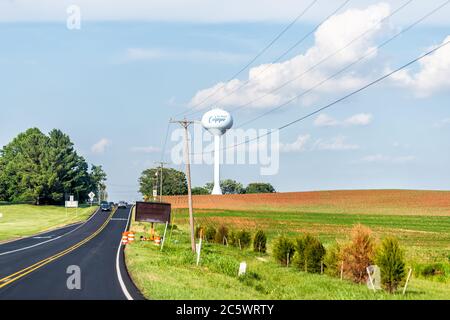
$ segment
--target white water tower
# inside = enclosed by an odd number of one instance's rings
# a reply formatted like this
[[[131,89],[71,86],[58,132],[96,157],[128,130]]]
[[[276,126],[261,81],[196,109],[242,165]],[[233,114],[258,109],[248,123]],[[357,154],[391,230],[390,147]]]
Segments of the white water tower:
[[[226,111],[222,109],[213,109],[203,115],[202,119],[202,123],[203,127],[211,133],[214,137],[215,148],[214,155],[214,187],[212,193],[214,195],[221,195],[222,191],[220,185],[220,140],[221,136],[225,134],[226,131],[232,127],[233,123],[233,119],[231,115]]]

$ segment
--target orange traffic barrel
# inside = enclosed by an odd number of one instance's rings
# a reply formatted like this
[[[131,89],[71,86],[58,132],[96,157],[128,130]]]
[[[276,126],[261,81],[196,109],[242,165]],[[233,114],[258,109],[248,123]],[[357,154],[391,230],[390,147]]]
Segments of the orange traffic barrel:
[[[155,240],[154,241],[156,245],[160,245],[161,243],[161,237],[155,237]]]
[[[123,245],[127,245],[129,241],[128,234],[128,232],[124,232],[122,238],[122,243]]]
[[[132,242],[135,241],[135,233],[133,232],[129,232],[128,235],[128,242]]]

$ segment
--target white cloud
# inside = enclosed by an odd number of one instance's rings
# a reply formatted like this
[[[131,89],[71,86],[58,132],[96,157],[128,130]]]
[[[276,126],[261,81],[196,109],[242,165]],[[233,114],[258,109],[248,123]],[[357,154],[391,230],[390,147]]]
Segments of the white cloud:
[[[80,0],[69,2],[62,0],[0,0],[0,21],[64,21],[66,17],[66,8],[73,2],[81,8],[83,20],[102,20],[125,21],[135,20],[144,21],[174,21],[203,22],[232,22],[259,21],[263,22],[272,21],[288,23],[308,4],[303,1],[293,0],[230,0],[221,2],[208,0],[118,0],[114,1],[108,0]],[[410,22],[419,15],[442,2],[441,0],[429,0],[425,1],[417,1],[396,18],[402,24]],[[315,5],[302,20],[310,22],[317,22],[343,2],[340,0],[329,0]],[[432,19],[426,19],[423,23],[434,25],[449,25],[450,7],[445,7],[434,15]],[[349,3],[350,7],[362,7],[379,2],[379,0],[360,0]],[[397,6],[398,0],[384,0]]]
[[[97,154],[103,154],[106,150],[107,147],[111,145],[111,141],[109,139],[103,138],[98,141],[98,142],[94,144],[91,148],[92,153]]]
[[[439,128],[441,128],[446,126],[450,126],[450,118],[446,118],[442,119],[438,121],[434,124],[434,127]]]
[[[132,147],[131,150],[132,152],[139,153],[157,153],[161,151],[161,149],[157,147],[149,146],[145,146],[147,147]]]
[[[322,139],[317,139],[315,143],[313,148],[318,150],[337,151],[354,150],[359,149],[359,146],[355,144],[348,143],[346,142],[347,138],[343,136],[340,136],[326,140]]]
[[[347,142],[347,138],[343,136],[339,136],[332,138],[328,139],[324,139],[320,138],[313,141],[311,141],[311,137],[308,133],[303,135],[299,135],[295,141],[291,143],[279,143],[279,150],[286,153],[293,152],[299,152],[319,150],[322,151],[340,151],[355,150],[360,148],[358,145],[349,143]]]
[[[410,145],[409,144],[401,143],[397,141],[396,141],[392,143],[392,145],[394,148],[405,149],[409,149],[410,147]]]
[[[320,127],[332,126],[336,126],[340,124],[339,123],[337,120],[330,116],[326,114],[320,114],[314,121],[314,125]]]
[[[301,152],[306,150],[306,145],[309,140],[310,140],[310,135],[308,134],[304,134],[306,135],[299,135],[297,139],[297,140],[292,143],[280,143],[280,151],[283,152]]]
[[[185,50],[183,51],[174,49],[152,48],[129,48],[127,51],[125,60],[129,62],[136,61],[168,60],[191,61],[199,61],[204,62],[204,61],[220,63],[233,63],[246,61],[249,57],[248,55],[227,52],[217,51],[193,50]]]
[[[360,114],[356,114],[342,121],[340,121],[326,114],[321,114],[314,120],[314,125],[319,127],[336,126],[365,126],[371,123],[372,119],[373,118],[371,114],[361,113]]]
[[[387,163],[398,164],[402,164],[413,161],[417,158],[411,155],[403,156],[392,156],[380,154],[373,154],[375,155],[370,155],[366,156],[361,159],[361,162],[378,163]]]
[[[195,106],[214,93],[215,97],[211,104],[220,99],[216,104],[222,107],[240,105],[259,98],[248,107],[271,107],[291,99],[300,93],[314,86],[362,56],[369,55],[365,62],[370,61],[378,54],[374,43],[378,36],[386,33],[390,28],[388,23],[378,24],[381,20],[390,14],[390,6],[384,2],[364,9],[350,9],[329,19],[316,31],[314,45],[304,53],[284,62],[269,65],[265,64],[250,69],[248,83],[242,88],[244,80],[234,79],[227,83],[219,83],[212,87],[200,91],[192,98],[190,105]],[[358,68],[331,80],[317,88],[314,92],[323,93],[330,93],[341,92],[361,86],[365,81],[368,71],[358,72]],[[356,41],[350,46],[337,54],[333,58],[316,68],[314,66],[358,37],[367,30],[365,36]],[[278,91],[269,93],[293,78],[297,79]]]
[[[371,123],[372,119],[372,115],[370,114],[360,113],[362,114],[356,114],[345,120],[344,123],[346,125],[365,126]]]
[[[397,73],[392,76],[393,81],[400,85],[409,89],[420,97],[426,97],[436,92],[443,91],[450,92],[450,45],[447,45],[430,55],[424,58],[419,62],[420,66],[418,71],[414,72],[410,70],[403,70]],[[450,41],[450,34],[442,43],[442,44]]]

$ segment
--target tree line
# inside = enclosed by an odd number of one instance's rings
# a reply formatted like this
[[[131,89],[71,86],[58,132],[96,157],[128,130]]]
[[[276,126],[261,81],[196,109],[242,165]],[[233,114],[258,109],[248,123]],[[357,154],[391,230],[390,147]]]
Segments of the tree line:
[[[89,192],[93,191],[98,195],[100,190],[105,191],[106,174],[101,166],[91,165],[90,169],[84,157],[78,155],[70,138],[60,130],[54,129],[47,135],[36,128],[31,128],[15,137],[9,144],[0,149],[0,201],[15,202],[32,202],[36,204],[62,204],[70,195],[74,195],[77,200],[83,202],[87,200]]]
[[[186,195],[188,191],[187,181],[185,173],[171,168],[163,168],[162,174],[163,180],[163,195]],[[274,187],[269,183],[250,183],[248,186],[244,187],[242,183],[229,179],[227,179],[220,182],[223,194],[268,193],[276,192]],[[157,189],[159,194],[160,185],[161,167],[157,167],[144,170],[139,180],[141,194],[147,199],[151,198],[153,194],[153,190]],[[211,194],[213,187],[213,183],[208,183],[202,187],[194,187],[192,190],[192,194],[197,195],[204,195]]]

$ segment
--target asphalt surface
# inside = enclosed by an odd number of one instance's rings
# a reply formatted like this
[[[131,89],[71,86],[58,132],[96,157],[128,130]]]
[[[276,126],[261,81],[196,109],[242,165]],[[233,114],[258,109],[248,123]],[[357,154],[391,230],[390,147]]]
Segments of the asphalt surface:
[[[131,217],[131,208],[117,210],[113,212],[97,212],[84,224],[73,225],[36,236],[0,245],[0,299],[5,300],[119,300],[143,299],[141,295],[132,282],[126,270],[123,254],[123,248],[120,244],[122,234],[125,230]],[[74,281],[74,268],[79,270],[81,289],[73,288]]]

